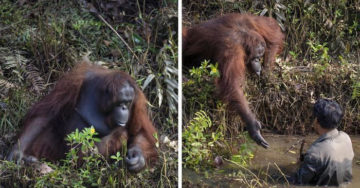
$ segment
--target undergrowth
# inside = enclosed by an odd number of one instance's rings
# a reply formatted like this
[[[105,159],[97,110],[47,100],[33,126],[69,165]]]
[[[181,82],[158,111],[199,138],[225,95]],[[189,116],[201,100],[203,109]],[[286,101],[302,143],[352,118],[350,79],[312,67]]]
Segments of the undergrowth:
[[[219,72],[216,64],[212,64],[205,60],[200,66],[191,68],[187,77],[187,81],[183,83],[183,88],[185,100],[184,109],[184,128],[182,136],[183,148],[183,167],[195,170],[197,172],[202,172],[209,167],[215,167],[221,165],[225,159],[234,163],[245,167],[249,164],[249,160],[253,157],[253,143],[247,133],[234,132],[226,123],[228,114],[226,107],[221,101],[216,98],[214,83],[219,76]],[[234,133],[233,138],[226,137],[230,132]]]
[[[210,134],[206,131],[212,127],[212,122],[211,120],[204,111],[200,111],[195,113],[195,117],[189,122],[189,126],[184,130],[183,135],[183,151],[184,158],[183,156],[184,167],[192,168],[199,171],[199,165],[207,163],[207,164],[211,164],[213,158],[215,157],[211,151],[217,141],[221,139],[222,141],[224,138],[221,132],[213,132]]]
[[[41,162],[26,165],[8,161],[0,161],[0,169],[2,173],[0,179],[1,185],[5,185],[15,187],[31,186],[36,187],[119,187],[162,187],[171,185],[171,182],[164,182],[163,180],[156,182],[151,179],[157,176],[153,167],[150,169],[145,169],[141,174],[129,173],[126,169],[124,160],[126,152],[126,143],[124,143],[123,150],[111,156],[109,161],[104,158],[97,150],[95,143],[101,141],[96,136],[95,129],[91,127],[83,129],[81,132],[77,130],[67,136],[66,140],[71,150],[66,154],[66,158],[60,162],[55,163],[45,162]],[[160,155],[160,162],[165,163],[169,160],[164,158]],[[164,176],[164,169],[163,169],[159,172]],[[160,149],[159,154],[165,154]],[[143,181],[137,181],[139,177]],[[13,171],[17,171],[14,175]],[[45,168],[47,171],[43,172]]]

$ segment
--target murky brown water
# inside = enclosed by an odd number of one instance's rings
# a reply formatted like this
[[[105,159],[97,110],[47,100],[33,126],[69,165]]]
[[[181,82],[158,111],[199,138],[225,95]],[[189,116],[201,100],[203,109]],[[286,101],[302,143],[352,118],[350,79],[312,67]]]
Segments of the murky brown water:
[[[297,170],[299,163],[297,163],[299,155],[300,141],[304,137],[300,136],[277,135],[263,135],[269,143],[272,149],[264,149],[261,147],[256,146],[254,153],[255,157],[251,162],[251,166],[247,167],[258,177],[263,180],[265,179],[272,187],[287,187],[287,185],[283,178],[283,174],[290,175]],[[244,183],[238,174],[242,169],[233,165],[228,164],[218,169],[210,170],[204,174],[200,175],[188,169],[183,169],[183,178],[187,180],[184,182],[190,182],[194,185],[209,187],[244,187]],[[351,136],[355,156],[353,162],[353,178],[352,183],[347,186],[349,188],[356,188],[360,187],[360,165],[355,163],[360,160],[360,136]],[[317,139],[318,135],[310,135],[305,137],[306,145],[305,143],[304,152],[305,152],[311,143]],[[293,148],[290,147],[295,144]]]

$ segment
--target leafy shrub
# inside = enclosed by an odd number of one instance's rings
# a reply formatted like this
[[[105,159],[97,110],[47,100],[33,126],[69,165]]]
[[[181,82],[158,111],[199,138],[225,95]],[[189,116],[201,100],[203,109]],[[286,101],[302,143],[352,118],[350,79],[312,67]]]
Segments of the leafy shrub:
[[[80,132],[77,128],[73,133],[69,134],[66,139],[70,147],[70,151],[66,154],[66,158],[60,166],[51,165],[54,171],[38,178],[34,187],[47,187],[55,184],[62,184],[63,186],[78,187],[100,186],[103,185],[114,186],[118,183],[113,175],[109,174],[112,170],[118,170],[121,176],[125,176],[126,170],[117,166],[125,166],[122,163],[123,156],[126,152],[120,152],[110,157],[116,161],[110,164],[107,161],[97,150],[95,143],[100,141],[100,139],[95,137],[97,134],[92,126],[91,128],[86,128]],[[126,149],[126,145],[124,142],[124,146]]]
[[[250,160],[254,157],[253,151],[255,146],[254,147],[254,143],[247,132],[246,132],[241,135],[244,137],[245,142],[241,144],[238,150],[237,154],[231,156],[231,161],[235,163],[243,166],[247,166],[248,165]]]
[[[189,122],[189,126],[187,126],[183,132],[182,139],[183,137],[183,152],[184,158],[183,156],[184,167],[192,168],[198,171],[199,169],[199,164],[209,164],[213,156],[213,151],[210,150],[214,147],[215,142],[221,139],[223,139],[223,135],[219,132],[214,132],[210,133],[206,132],[213,126],[211,119],[204,111],[200,111],[195,113],[195,117]]]
[[[233,156],[229,151],[234,143],[230,143],[224,136],[227,130],[226,111],[225,105],[215,97],[215,85],[214,83],[219,76],[218,64],[212,64],[205,60],[201,64],[199,67],[190,69],[189,72],[188,81],[183,84],[184,86],[185,107],[186,115],[190,114],[184,122],[188,122],[185,127],[183,133],[183,159],[185,168],[191,168],[197,171],[212,164],[212,160],[218,155],[231,158],[231,161],[241,165],[246,165],[253,156],[252,152],[253,146],[250,138],[245,133],[238,136],[242,137],[243,144],[234,147],[239,151]],[[237,145],[238,141],[234,144]]]
[[[188,81],[183,82],[183,88],[184,98],[185,102],[184,107],[185,114],[193,114],[198,111],[202,109],[209,109],[212,107],[216,107],[217,100],[214,96],[215,92],[215,84],[214,86],[215,79],[219,77],[219,72],[217,68],[219,66],[216,64],[211,64],[206,60],[202,62],[200,67],[190,69],[189,72]]]

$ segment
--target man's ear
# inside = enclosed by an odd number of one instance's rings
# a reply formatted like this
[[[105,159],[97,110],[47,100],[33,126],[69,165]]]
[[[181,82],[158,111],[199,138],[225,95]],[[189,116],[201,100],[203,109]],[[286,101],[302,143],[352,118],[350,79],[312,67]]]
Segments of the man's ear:
[[[320,125],[317,120],[318,119],[315,119],[313,125],[314,129],[317,134],[319,134],[319,133],[320,129],[319,131],[320,126],[319,128]]]

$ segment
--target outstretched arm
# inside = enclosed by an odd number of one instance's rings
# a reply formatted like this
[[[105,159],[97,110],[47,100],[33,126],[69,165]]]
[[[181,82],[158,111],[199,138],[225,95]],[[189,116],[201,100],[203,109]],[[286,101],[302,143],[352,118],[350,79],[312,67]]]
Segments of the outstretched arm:
[[[247,128],[252,139],[258,144],[266,148],[270,147],[264,138],[260,135],[261,124],[255,117],[249,107],[248,102],[245,97],[242,87],[244,85],[245,79],[244,51],[241,47],[237,47],[227,51],[223,56],[218,59],[219,62],[222,61],[220,68],[220,77],[219,81],[217,85],[219,90],[220,95],[222,96],[224,101],[228,103],[232,109],[236,110],[237,114],[238,112],[246,124]]]

